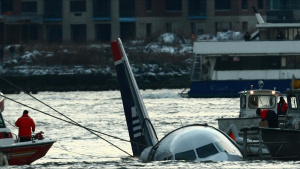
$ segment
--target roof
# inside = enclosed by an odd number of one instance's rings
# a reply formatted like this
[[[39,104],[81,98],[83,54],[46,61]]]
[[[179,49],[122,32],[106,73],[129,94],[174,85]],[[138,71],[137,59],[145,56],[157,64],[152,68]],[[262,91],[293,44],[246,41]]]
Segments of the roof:
[[[300,23],[264,23],[260,24],[258,24],[257,23],[256,28],[300,28]]]
[[[253,56],[262,55],[269,55],[271,56],[284,54],[289,55],[299,55],[300,53],[300,41],[229,41],[223,42],[203,41],[196,41],[198,42],[194,42],[193,49],[193,53],[197,54],[206,55],[215,55],[220,56],[224,55],[243,56],[248,56],[255,55]]]

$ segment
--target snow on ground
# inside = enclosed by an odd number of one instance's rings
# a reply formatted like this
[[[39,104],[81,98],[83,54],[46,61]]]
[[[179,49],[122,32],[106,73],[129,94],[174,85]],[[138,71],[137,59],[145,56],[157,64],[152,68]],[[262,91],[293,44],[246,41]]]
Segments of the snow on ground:
[[[30,66],[30,63],[39,56],[44,54],[48,58],[53,57],[53,51],[41,51],[33,50],[32,52],[26,51],[24,55],[16,59],[5,61],[0,67],[0,73],[3,75],[42,75],[69,74],[95,74],[99,73],[104,74],[112,73],[112,68],[108,66],[100,68],[100,67],[96,65],[92,65],[88,67],[80,65],[74,66],[54,66],[50,67],[36,66]],[[136,40],[128,42],[125,47],[130,47],[130,45],[134,45],[131,48],[135,49],[135,46],[144,44],[142,47],[143,52],[148,53],[166,53],[177,54],[192,53],[192,39],[187,38],[171,33],[164,33],[159,36],[156,41],[149,43],[145,45],[144,40]],[[227,32],[218,32],[216,36],[211,35],[207,34],[198,36],[196,40],[220,41],[229,40],[239,40],[242,38],[242,34],[239,32],[229,31]],[[182,70],[179,72],[161,72],[161,68],[158,67],[158,65],[151,64],[145,65],[144,63],[143,67],[147,72],[148,75],[165,75],[184,74],[188,74],[190,70]],[[104,44],[92,44],[87,46],[88,49],[103,49],[104,47],[108,47],[111,45],[102,43]],[[62,46],[60,52],[67,53],[73,53],[77,51],[70,51]],[[138,69],[134,67],[136,65],[132,65],[133,72],[137,73]],[[15,47],[21,46],[19,44],[15,44]],[[9,64],[14,66],[5,67]],[[5,49],[9,49],[9,46],[6,46]],[[186,62],[191,62],[187,60]]]

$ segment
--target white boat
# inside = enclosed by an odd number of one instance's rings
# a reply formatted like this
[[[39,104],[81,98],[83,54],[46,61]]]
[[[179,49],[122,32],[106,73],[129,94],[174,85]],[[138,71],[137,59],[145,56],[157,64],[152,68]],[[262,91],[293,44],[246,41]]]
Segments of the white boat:
[[[238,131],[244,127],[259,127],[259,122],[260,124],[261,119],[260,117],[256,115],[256,112],[257,108],[263,109],[267,109],[272,110],[276,113],[277,113],[277,105],[279,101],[280,92],[275,90],[274,88],[273,90],[267,89],[263,89],[263,81],[258,81],[260,88],[258,89],[253,89],[241,91],[239,92],[240,98],[240,103],[239,108],[240,106],[239,116],[237,113],[236,117],[226,118],[218,118],[217,120],[219,129],[225,132],[227,132],[228,128],[234,123]],[[279,115],[279,122],[282,122],[285,116],[283,115]]]
[[[190,90],[185,94],[189,97],[238,97],[238,92],[241,91],[250,89],[250,84],[263,79],[265,84],[265,88],[272,89],[276,86],[276,90],[283,93],[290,85],[290,81],[293,75],[300,78],[300,40],[296,38],[298,33],[300,33],[300,23],[264,23],[259,13],[255,13],[258,21],[256,26],[257,30],[252,33],[250,40],[214,41],[195,41],[193,45],[194,60],[191,75],[191,79]],[[283,38],[279,39],[276,35],[283,34]]]
[[[0,160],[7,160],[9,166],[10,165],[29,165],[33,162],[45,156],[48,151],[54,143],[57,140],[48,139],[43,137],[43,132],[37,133],[35,136],[34,134],[31,141],[21,142],[19,142],[18,136],[12,133],[11,133],[10,129],[6,127],[6,126],[2,113],[4,110],[4,97],[2,93],[0,93],[0,148],[1,158]]]

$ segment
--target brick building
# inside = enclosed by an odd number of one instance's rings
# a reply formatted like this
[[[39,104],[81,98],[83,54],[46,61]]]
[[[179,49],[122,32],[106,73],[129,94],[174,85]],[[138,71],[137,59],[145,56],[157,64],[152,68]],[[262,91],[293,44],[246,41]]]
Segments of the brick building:
[[[0,0],[1,4],[0,13],[0,41],[5,44],[12,43],[25,43],[29,41],[45,41],[52,42],[71,41],[75,42],[96,41],[109,41],[118,37],[125,39],[132,39],[136,38],[141,39],[156,34],[171,32],[189,36],[192,34],[214,34],[217,32],[231,30],[244,32],[245,31],[254,31],[257,22],[251,6],[256,6],[263,17],[266,18],[266,8],[267,0]]]

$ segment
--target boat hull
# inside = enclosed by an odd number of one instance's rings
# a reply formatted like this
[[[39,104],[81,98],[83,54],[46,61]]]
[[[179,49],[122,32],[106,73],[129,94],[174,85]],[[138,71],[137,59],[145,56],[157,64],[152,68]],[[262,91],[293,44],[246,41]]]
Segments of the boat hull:
[[[250,89],[252,84],[255,87],[252,87],[256,89],[260,88],[257,85],[257,81],[261,80],[262,79],[258,79],[256,80],[228,80],[196,81],[192,81],[190,87],[190,91],[187,93],[189,98],[201,98],[222,97],[228,97],[226,98],[235,97],[239,97],[239,96],[238,92],[249,89]],[[281,92],[283,93],[286,89],[290,87],[291,81],[290,79],[284,79],[280,80],[264,80],[264,88],[270,89],[274,89],[276,86],[276,90]]]
[[[53,140],[36,140],[38,141],[33,141],[17,143],[10,145],[0,146],[1,149],[3,154],[7,157],[9,165],[28,165],[42,157],[45,156],[48,151],[51,147],[55,141]]]
[[[292,159],[300,159],[300,131],[298,130],[283,129],[267,128],[261,128],[262,134],[262,138],[264,143],[268,148],[273,157],[277,158]]]

